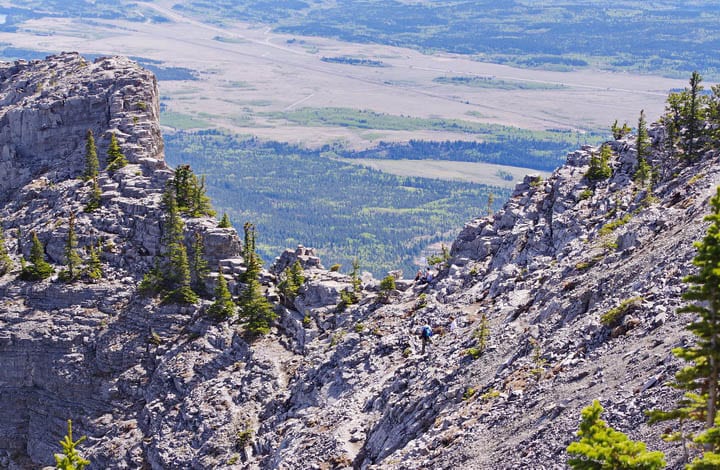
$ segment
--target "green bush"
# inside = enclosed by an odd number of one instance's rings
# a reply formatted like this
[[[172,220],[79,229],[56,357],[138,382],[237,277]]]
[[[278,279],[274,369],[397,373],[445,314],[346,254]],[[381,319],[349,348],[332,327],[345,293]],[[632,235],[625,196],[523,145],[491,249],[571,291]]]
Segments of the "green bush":
[[[638,304],[644,300],[643,297],[633,297],[624,300],[617,306],[608,311],[601,316],[600,320],[603,325],[610,326],[618,323],[630,309],[634,305]]]

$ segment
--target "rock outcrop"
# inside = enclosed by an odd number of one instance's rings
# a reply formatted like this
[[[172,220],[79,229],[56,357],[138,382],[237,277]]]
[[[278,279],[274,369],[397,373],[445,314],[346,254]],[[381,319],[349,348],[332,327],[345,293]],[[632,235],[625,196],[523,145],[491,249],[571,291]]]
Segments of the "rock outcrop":
[[[29,254],[28,232],[35,231],[45,246],[48,260],[57,267],[63,263],[68,214],[74,211],[80,247],[102,241],[104,278],[97,283],[63,283],[55,277],[37,283],[18,279],[18,266],[0,280],[0,468],[32,468],[50,464],[68,417],[73,419],[76,434],[89,436],[82,449],[94,468],[206,468],[371,469],[470,468],[475,469],[564,468],[566,446],[575,436],[581,409],[598,397],[606,409],[604,420],[633,438],[646,440],[650,448],[665,450],[671,468],[680,468],[681,449],[660,439],[662,428],[649,426],[643,411],[673,404],[679,392],[665,386],[679,366],[670,349],[692,341],[686,314],[678,314],[685,275],[692,272],[693,242],[703,237],[707,202],[720,181],[716,152],[709,152],[696,163],[681,162],[664,152],[662,127],[653,128],[653,165],[659,172],[653,189],[632,179],[637,161],[633,137],[611,142],[613,177],[592,184],[585,177],[593,147],[579,149],[547,180],[529,175],[499,213],[469,222],[452,245],[452,256],[429,285],[398,281],[398,291],[380,294],[376,281],[362,282],[357,304],[341,300],[359,284],[345,274],[325,270],[311,248],[288,250],[262,278],[269,297],[276,299],[277,278],[284,268],[300,260],[306,279],[297,296],[274,305],[280,316],[271,334],[249,343],[237,322],[219,321],[203,315],[210,298],[189,306],[166,305],[138,293],[138,283],[162,252],[162,191],[174,172],[164,164],[157,120],[157,89],[153,77],[125,59],[110,58],[88,63],[73,53],[1,67],[0,168],[9,176],[0,183],[0,217],[13,261]],[[101,137],[115,133],[131,164],[113,174],[101,173],[102,208],[89,214],[82,210],[90,195],[90,184],[81,180],[86,129]],[[237,275],[243,271],[240,242],[234,229],[220,229],[212,218],[185,219],[187,241],[202,232],[211,266],[219,265],[236,293],[242,288]],[[430,323],[436,332],[423,355],[418,328]],[[623,305],[615,319],[601,322],[604,313]],[[490,332],[481,346],[482,329]]]

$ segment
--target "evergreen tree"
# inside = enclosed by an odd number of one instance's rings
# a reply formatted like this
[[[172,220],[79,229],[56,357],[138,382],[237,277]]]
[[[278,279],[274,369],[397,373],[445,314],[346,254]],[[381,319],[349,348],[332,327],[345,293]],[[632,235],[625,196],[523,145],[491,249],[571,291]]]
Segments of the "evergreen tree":
[[[340,303],[338,306],[339,310],[343,310],[348,305],[359,303],[362,288],[359,273],[360,264],[358,258],[354,257],[352,264],[352,269],[350,273],[352,290],[344,290],[340,292]]]
[[[259,279],[261,267],[261,261],[255,250],[255,226],[247,222],[244,226],[245,241],[243,249],[246,271],[244,277],[245,286],[240,295],[238,301],[241,321],[246,326],[248,334],[255,336],[267,334],[270,330],[270,324],[277,316],[267,299],[263,295]]]
[[[204,174],[201,178],[199,183],[196,182],[193,193],[192,203],[190,212],[193,217],[209,216],[214,217],[216,213],[212,208],[210,200],[206,193],[206,178]]]
[[[237,307],[233,300],[226,280],[222,273],[222,269],[218,266],[218,280],[214,295],[215,299],[212,305],[208,309],[208,314],[219,319],[227,319],[232,317],[236,313]]]
[[[231,228],[232,226],[228,216],[227,213],[223,213],[221,220],[218,225],[218,228]]]
[[[381,280],[379,287],[379,295],[380,299],[384,301],[389,299],[391,292],[395,290],[396,288],[395,278],[390,274]]]
[[[54,455],[57,470],[82,470],[92,462],[82,457],[78,451],[77,446],[86,439],[86,435],[75,441],[73,440],[72,425],[72,421],[68,420],[68,432],[60,442],[63,452]]]
[[[185,164],[177,167],[173,179],[173,183],[175,190],[175,195],[178,207],[181,210],[187,210],[191,207],[194,193],[195,193],[195,176],[192,171],[190,165]]]
[[[92,212],[100,207],[101,203],[101,192],[98,181],[97,177],[92,177],[92,187],[90,197],[84,209],[85,212]]]
[[[280,280],[278,287],[283,297],[283,299],[286,305],[291,305],[297,296],[300,289],[305,281],[304,272],[299,260],[296,260],[293,264],[285,268],[280,275]]]
[[[95,178],[98,176],[99,168],[99,164],[95,142],[92,130],[88,129],[86,136],[85,157],[85,169],[82,177],[87,181]]]
[[[609,165],[609,161],[612,155],[611,147],[607,145],[603,145],[601,148],[600,155],[591,154],[589,168],[585,176],[592,182],[607,179],[612,175],[612,170]]]
[[[694,71],[691,76],[690,81],[690,87],[687,91],[687,100],[685,104],[684,115],[684,123],[686,127],[686,135],[684,139],[684,148],[687,158],[694,159],[698,156],[698,151],[700,147],[701,129],[704,111],[703,109],[701,92],[704,88],[701,84],[702,78],[698,72]]]
[[[682,109],[686,93],[684,92],[676,93],[674,92],[669,94],[667,100],[667,104],[665,109],[666,113],[661,119],[667,131],[667,139],[666,143],[668,148],[673,155],[679,142],[680,132],[682,125]]]
[[[33,230],[31,233],[31,242],[30,265],[23,266],[21,274],[21,279],[26,280],[41,280],[50,277],[54,271],[53,267],[45,260],[44,252],[44,248]]]
[[[77,252],[77,237],[75,231],[75,214],[71,211],[68,221],[68,232],[64,252],[66,269],[60,272],[59,277],[64,281],[71,282],[77,279],[81,273],[80,270],[80,265],[82,264],[82,260],[80,256]]]
[[[643,187],[649,181],[652,173],[652,167],[647,163],[647,158],[649,155],[649,138],[644,110],[641,110],[638,122],[638,127],[636,143],[637,157],[638,162],[636,170],[633,177],[635,181],[639,182]]]
[[[129,164],[126,158],[123,153],[122,153],[115,134],[111,134],[109,146],[107,152],[107,161],[108,163],[106,168],[108,172],[113,172]]]
[[[644,110],[641,110],[638,121],[637,137],[636,142],[636,148],[637,152],[638,160],[642,159],[646,159],[649,154],[649,146],[650,146],[646,120]]]
[[[0,224],[0,276],[5,274],[10,271],[13,267],[13,263],[10,257],[7,249],[6,242],[3,229]]]
[[[99,252],[94,245],[90,245],[88,249],[88,258],[84,272],[87,277],[92,280],[97,280],[101,278],[103,274],[101,261],[100,259]]]
[[[683,299],[695,302],[679,309],[679,312],[693,313],[697,318],[686,327],[698,338],[694,346],[674,348],[673,352],[676,356],[692,364],[677,372],[673,386],[686,392],[684,397],[676,409],[668,412],[655,410],[649,413],[652,421],[675,420],[673,419],[703,421],[706,432],[697,437],[697,441],[703,443],[707,452],[716,452],[719,442],[713,438],[720,430],[716,427],[720,370],[720,186],[710,201],[711,213],[704,218],[711,223],[704,238],[694,244],[698,251],[692,263],[699,269],[697,273],[686,277],[684,281],[690,283],[688,290],[683,294]]]
[[[493,214],[493,205],[495,198],[494,194],[490,191],[487,196],[486,212],[489,217]]]
[[[182,303],[196,303],[198,298],[191,288],[191,276],[187,252],[184,242],[184,224],[180,216],[176,200],[171,191],[166,191],[163,198],[164,203],[167,211],[164,224],[167,261],[163,274],[164,289],[169,292],[163,301]]]
[[[191,284],[194,291],[201,295],[205,293],[205,280],[210,272],[204,256],[204,243],[202,235],[198,232],[195,232],[194,236],[194,240],[192,248],[192,257],[190,265],[191,277]]]
[[[578,433],[579,441],[572,442],[566,449],[571,458],[567,461],[570,467],[579,470],[628,470],[632,469],[651,470],[665,468],[664,454],[660,451],[648,452],[644,443],[630,440],[624,433],[616,431],[599,418],[603,410],[598,400],[594,400],[593,404],[582,410],[582,418]]]
[[[710,145],[715,147],[720,146],[720,85],[716,85],[711,88],[712,92],[711,96],[708,101],[707,118],[710,124]]]

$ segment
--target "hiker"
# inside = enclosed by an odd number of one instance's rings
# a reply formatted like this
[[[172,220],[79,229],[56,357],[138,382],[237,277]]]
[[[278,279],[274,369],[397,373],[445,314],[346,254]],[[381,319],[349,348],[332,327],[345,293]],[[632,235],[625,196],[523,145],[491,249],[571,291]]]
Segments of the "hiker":
[[[418,270],[415,277],[414,281],[416,282],[420,281],[423,277],[423,274],[422,269],[418,269]]]
[[[427,324],[421,326],[420,335],[422,342],[422,354],[425,354],[426,343],[432,343],[431,337],[433,333],[432,328]]]
[[[426,283],[431,283],[434,277],[434,276],[432,272],[429,268],[426,268],[426,270],[424,278]]]

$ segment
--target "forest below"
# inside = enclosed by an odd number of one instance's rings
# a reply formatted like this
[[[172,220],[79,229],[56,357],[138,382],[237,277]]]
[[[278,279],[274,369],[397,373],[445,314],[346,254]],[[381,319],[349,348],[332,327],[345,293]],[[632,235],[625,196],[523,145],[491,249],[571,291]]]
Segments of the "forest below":
[[[196,173],[206,175],[208,191],[220,216],[226,211],[236,229],[248,220],[258,227],[258,249],[268,263],[285,248],[294,248],[298,243],[316,248],[326,265],[341,263],[346,270],[356,256],[364,269],[382,277],[389,270],[401,268],[406,274],[414,272],[416,262],[431,244],[451,242],[466,221],[488,212],[488,196],[492,192],[494,209],[500,207],[510,194],[508,189],[480,184],[428,178],[398,176],[337,160],[337,158],[427,159],[495,163],[549,171],[561,164],[566,152],[576,147],[575,139],[537,140],[536,134],[491,142],[458,141],[454,142],[412,141],[406,144],[382,144],[372,149],[356,152],[328,146],[318,149],[308,149],[285,143],[237,137],[214,130],[192,132],[182,131],[165,135],[167,161],[173,166],[188,162]]]
[[[360,260],[361,268],[383,277],[387,271],[400,268],[409,276],[417,269],[413,261],[432,243],[451,241],[466,221],[488,212],[488,194],[493,193],[493,207],[498,208],[509,195],[509,189],[470,183],[398,176],[328,158],[321,150],[309,150],[278,142],[262,142],[253,138],[245,140],[215,131],[176,132],[165,136],[167,162],[173,166],[188,162],[196,173],[206,175],[208,191],[219,216],[225,211],[235,227],[240,228],[247,220],[257,225],[257,246],[265,262],[270,262],[286,248],[293,248],[299,244],[316,248],[326,266],[339,262],[348,270],[354,256]]]

